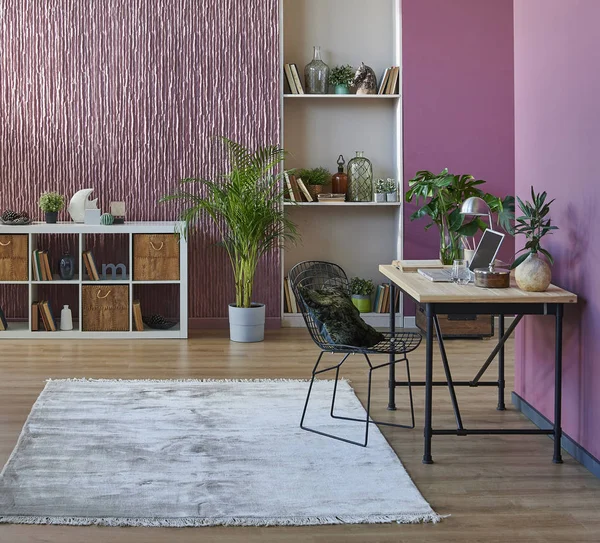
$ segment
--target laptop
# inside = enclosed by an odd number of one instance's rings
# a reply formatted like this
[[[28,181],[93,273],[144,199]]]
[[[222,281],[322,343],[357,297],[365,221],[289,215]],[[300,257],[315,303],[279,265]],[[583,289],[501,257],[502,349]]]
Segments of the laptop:
[[[490,264],[494,261],[506,234],[486,229],[469,264],[469,268],[471,272],[478,268],[488,268]],[[447,268],[443,269],[423,269],[419,268],[417,272],[429,280],[435,282],[452,282],[452,270]]]

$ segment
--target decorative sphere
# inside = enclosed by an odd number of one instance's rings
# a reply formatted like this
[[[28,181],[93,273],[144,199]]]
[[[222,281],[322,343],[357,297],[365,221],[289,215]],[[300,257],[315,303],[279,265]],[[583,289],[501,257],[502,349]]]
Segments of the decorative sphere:
[[[101,216],[100,220],[102,225],[112,225],[114,222],[114,216],[108,213],[106,213]]]

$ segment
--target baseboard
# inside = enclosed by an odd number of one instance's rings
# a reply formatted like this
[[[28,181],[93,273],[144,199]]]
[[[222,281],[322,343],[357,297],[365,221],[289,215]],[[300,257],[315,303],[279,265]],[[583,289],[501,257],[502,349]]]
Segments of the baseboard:
[[[189,329],[229,329],[229,322],[227,317],[222,318],[192,318],[188,319],[188,325]],[[278,317],[267,317],[265,323],[265,329],[276,329],[281,328],[281,319]]]
[[[600,478],[600,461],[571,438],[563,432],[561,443],[561,447],[597,477]],[[514,406],[540,429],[548,429],[552,428],[552,422],[549,420],[530,404],[516,393],[512,391],[512,402]]]

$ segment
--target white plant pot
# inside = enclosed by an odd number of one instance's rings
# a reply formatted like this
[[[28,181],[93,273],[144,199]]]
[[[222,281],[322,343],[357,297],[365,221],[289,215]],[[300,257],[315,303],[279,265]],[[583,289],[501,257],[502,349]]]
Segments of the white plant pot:
[[[259,342],[264,340],[265,314],[265,304],[254,304],[249,308],[240,308],[233,304],[229,304],[230,340],[237,342]]]
[[[387,202],[396,202],[397,200],[397,192],[393,192],[391,193],[387,193],[386,196]]]
[[[541,292],[546,291],[551,282],[551,269],[547,262],[536,254],[530,254],[515,270],[515,279],[520,289],[525,291],[536,292]]]
[[[386,194],[384,193],[375,193],[374,196],[374,201],[378,203],[381,203],[386,201]]]

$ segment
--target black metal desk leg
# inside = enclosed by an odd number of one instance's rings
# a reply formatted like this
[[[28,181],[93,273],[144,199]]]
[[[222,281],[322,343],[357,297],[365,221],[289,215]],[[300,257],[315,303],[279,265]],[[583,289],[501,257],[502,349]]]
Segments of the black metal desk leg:
[[[562,405],[562,336],[563,308],[563,304],[557,304],[556,309],[555,356],[555,394],[554,417],[554,448],[553,463],[562,463],[561,445],[562,431],[561,423]]]
[[[387,410],[396,410],[395,399],[395,383],[396,379],[395,374],[395,354],[392,349],[389,355],[389,364],[388,403]],[[390,299],[390,320],[389,325],[390,331],[393,335],[395,332],[395,304],[394,302],[396,294],[396,285],[390,280],[389,301]]]
[[[434,308],[429,302],[426,306],[426,319],[427,323],[426,328],[426,377],[425,400],[425,415],[424,438],[424,453],[422,462],[425,464],[433,464],[431,452],[432,426],[432,396],[433,348],[433,324]]]
[[[505,348],[503,343],[498,355],[498,401],[497,410],[505,410]],[[499,328],[498,333],[499,339],[503,337],[505,332],[504,313],[499,316]]]

